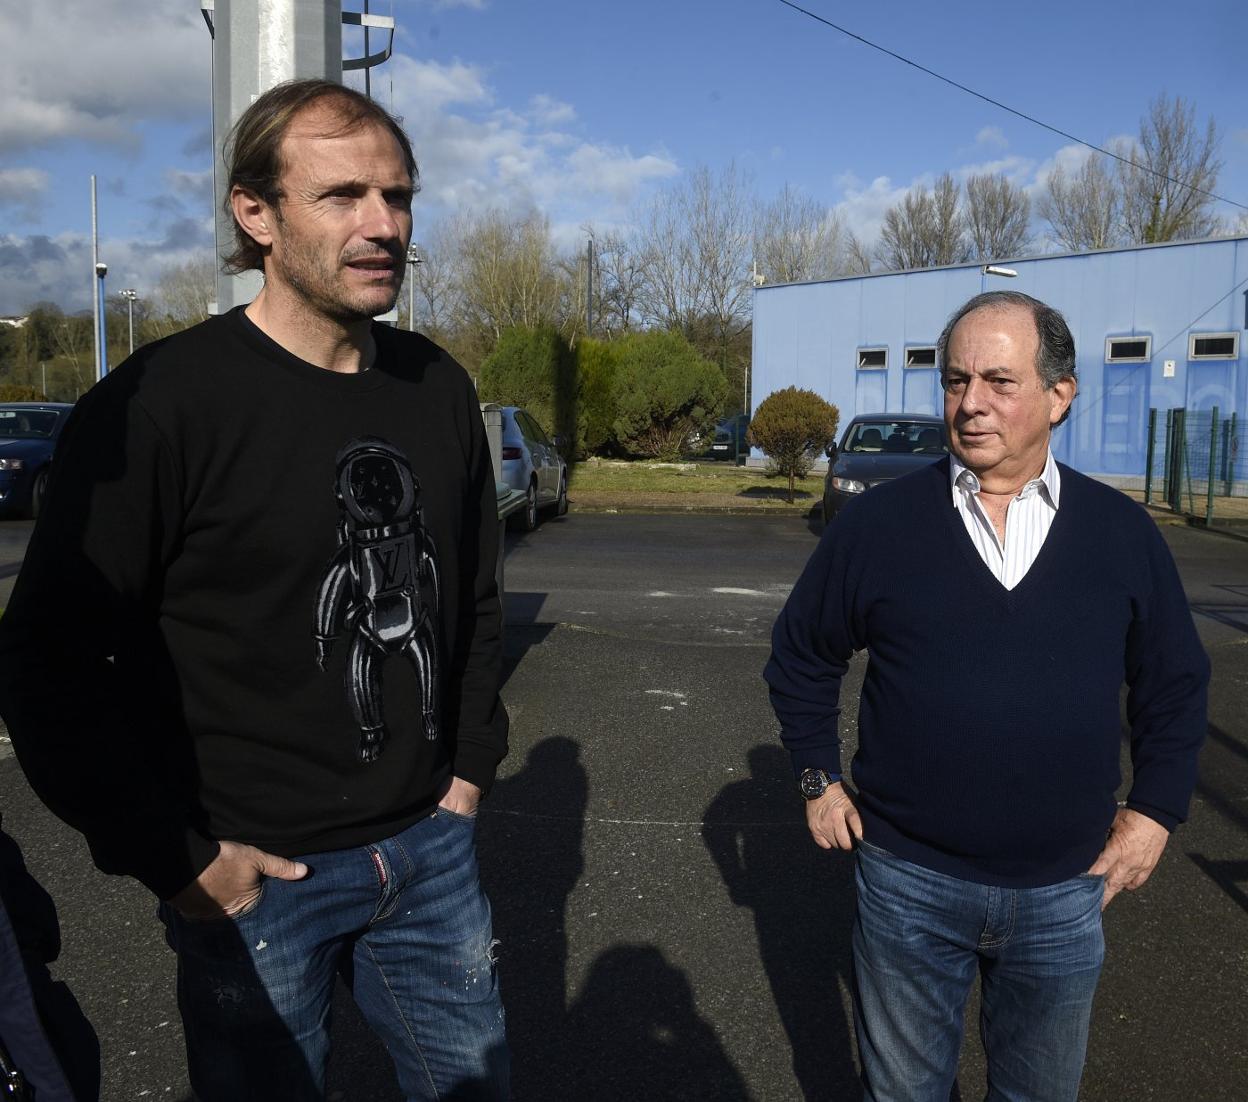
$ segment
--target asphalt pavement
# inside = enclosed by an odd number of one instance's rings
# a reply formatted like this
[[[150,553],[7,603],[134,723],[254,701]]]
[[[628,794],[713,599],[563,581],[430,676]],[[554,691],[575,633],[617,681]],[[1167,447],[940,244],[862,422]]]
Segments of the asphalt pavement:
[[[852,879],[848,859],[818,850],[808,839],[761,678],[770,626],[817,538],[818,522],[776,517],[572,515],[510,540],[506,562],[508,626],[505,700],[512,717],[512,749],[478,824],[482,871],[494,908],[518,1099],[852,1099],[858,1096],[848,994]],[[1248,563],[1248,544],[1182,527],[1166,528],[1214,668],[1210,734],[1190,821],[1176,835],[1146,888],[1113,903],[1106,915],[1108,958],[1094,1015],[1084,1099],[1194,1100],[1248,1098]],[[106,1099],[189,1098],[173,991],[173,964],[143,888],[93,871],[83,843],[37,804],[0,743],[0,808],[35,872],[59,901],[66,945],[56,973],[71,986],[102,1037]],[[383,1052],[346,999],[336,1003],[333,1098],[376,1102],[399,1098]],[[971,1011],[961,1079],[965,1098],[981,1096],[984,1066]],[[857,659],[847,683],[844,733],[852,749],[856,694],[864,663]],[[0,574],[23,536],[13,521],[0,523]]]

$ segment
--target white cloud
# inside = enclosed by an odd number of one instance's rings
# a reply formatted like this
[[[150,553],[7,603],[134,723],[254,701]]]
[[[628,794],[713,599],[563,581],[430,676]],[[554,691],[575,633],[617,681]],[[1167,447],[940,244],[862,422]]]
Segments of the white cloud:
[[[576,117],[576,113],[573,107],[566,103],[559,101],[544,93],[539,93],[531,98],[529,106],[530,114],[534,121],[544,126],[553,126],[573,121]]]
[[[519,210],[537,207],[557,224],[616,219],[647,185],[679,171],[671,158],[658,151],[637,155],[625,148],[585,140],[558,125],[575,120],[575,108],[541,93],[531,97],[524,113],[494,104],[494,96],[480,69],[460,63],[450,67],[401,59],[395,70],[395,102],[414,145],[421,172],[422,191],[418,201],[417,224],[457,210],[496,207]]]
[[[448,64],[417,61],[402,55],[396,55],[392,62],[394,83],[399,100],[410,108],[403,120],[410,131],[418,127],[422,119],[453,104],[474,104],[488,102],[490,97],[480,69],[458,61]]]
[[[964,183],[971,175],[998,174],[1004,175],[1011,183],[1022,185],[1028,180],[1035,167],[1035,161],[1016,155],[1008,155],[994,160],[964,165],[952,171],[955,180]]]
[[[20,216],[27,222],[38,222],[44,194],[47,190],[50,178],[47,172],[33,167],[0,168],[0,206],[16,209]]]
[[[55,235],[0,235],[0,315],[18,315],[39,301],[53,301],[69,313],[91,308],[92,258],[90,237],[75,232]],[[186,219],[172,223],[159,240],[145,241],[104,238],[100,244],[100,256],[108,265],[107,289],[134,287],[144,299],[152,296],[166,268],[212,252],[212,227],[202,220]]]
[[[994,125],[990,125],[982,128],[976,136],[976,144],[1003,149],[1008,148],[1008,141],[1000,128]]]
[[[155,0],[138,7],[130,0],[59,0],[53,3],[11,3],[0,6],[0,40],[6,43],[5,65],[0,66],[0,149],[6,152],[50,144],[63,139],[83,139],[122,147],[138,144],[137,124],[142,120],[206,115],[210,65],[210,38],[197,7],[182,0]]]
[[[845,174],[835,181],[844,189],[845,198],[835,205],[835,210],[844,220],[845,225],[860,241],[869,246],[875,242],[878,237],[886,211],[899,202],[911,186],[895,186],[887,175],[876,177],[868,185],[852,174]],[[930,178],[924,178],[914,182],[930,184]]]

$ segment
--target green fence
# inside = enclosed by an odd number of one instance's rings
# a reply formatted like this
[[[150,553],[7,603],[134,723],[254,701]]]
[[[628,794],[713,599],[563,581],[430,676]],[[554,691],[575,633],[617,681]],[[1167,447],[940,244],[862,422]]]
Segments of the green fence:
[[[1150,409],[1147,461],[1145,477],[1145,501],[1203,521],[1209,526],[1248,527],[1248,425],[1234,413],[1224,419],[1217,408],[1198,412],[1181,408],[1162,411]]]

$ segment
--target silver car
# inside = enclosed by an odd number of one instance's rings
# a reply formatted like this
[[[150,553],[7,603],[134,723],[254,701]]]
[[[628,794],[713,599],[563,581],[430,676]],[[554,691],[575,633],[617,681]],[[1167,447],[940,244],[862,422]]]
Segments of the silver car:
[[[558,438],[552,440],[530,414],[521,407],[502,407],[502,480],[514,489],[526,494],[526,506],[514,515],[514,524],[523,531],[531,531],[538,526],[540,510],[549,510],[553,515],[562,516],[568,511],[567,482],[567,466],[557,447]]]

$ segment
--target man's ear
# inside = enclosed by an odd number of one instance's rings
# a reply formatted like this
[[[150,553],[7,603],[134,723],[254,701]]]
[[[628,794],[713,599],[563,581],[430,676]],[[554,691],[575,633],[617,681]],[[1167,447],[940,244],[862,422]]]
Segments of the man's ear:
[[[1074,399],[1077,389],[1076,379],[1070,377],[1066,377],[1059,380],[1050,390],[1051,400],[1050,425],[1055,426],[1062,420]]]
[[[269,219],[274,217],[273,213],[258,195],[236,184],[231,190],[230,199],[234,217],[243,230],[262,247],[271,246],[274,236],[268,224]]]

